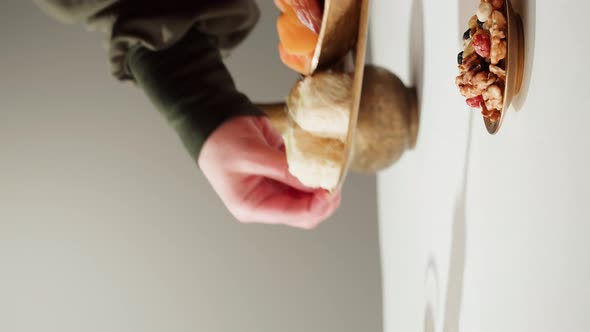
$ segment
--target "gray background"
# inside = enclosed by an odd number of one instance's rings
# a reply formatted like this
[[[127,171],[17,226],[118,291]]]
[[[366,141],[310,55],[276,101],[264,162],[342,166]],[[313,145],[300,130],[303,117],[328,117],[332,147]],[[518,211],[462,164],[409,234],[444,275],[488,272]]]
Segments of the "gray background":
[[[351,176],[345,191],[342,207],[331,220],[312,233],[278,227],[240,225],[231,218],[160,115],[134,87],[116,82],[110,75],[101,35],[88,33],[80,26],[62,26],[45,16],[27,0],[3,0],[0,11],[0,331],[20,332],[29,331],[100,331],[121,332],[138,331],[382,331],[381,286],[375,178]],[[240,87],[256,100],[275,100],[288,90],[296,77],[280,63],[276,52],[275,12],[270,0],[260,1],[264,16],[254,34],[228,61]]]

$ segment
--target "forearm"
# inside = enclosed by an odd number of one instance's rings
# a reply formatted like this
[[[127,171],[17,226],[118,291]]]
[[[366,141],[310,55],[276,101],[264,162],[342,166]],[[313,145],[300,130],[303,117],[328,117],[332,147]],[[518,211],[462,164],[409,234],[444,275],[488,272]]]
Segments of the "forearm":
[[[260,111],[242,94],[237,91],[231,76],[223,64],[219,50],[230,50],[244,39],[258,20],[259,12],[253,0],[76,0],[34,0],[37,4],[52,16],[66,23],[85,22],[90,29],[103,31],[108,42],[113,75],[118,79],[135,81],[178,133],[191,156],[197,161],[203,143],[220,124],[231,117],[241,115],[260,115]]]
[[[263,114],[246,96],[238,92],[230,74],[224,65],[220,54],[211,38],[193,29],[179,42],[170,48],[160,51],[153,51],[139,45],[128,51],[127,60],[129,69],[138,84],[146,93],[155,105],[178,133],[183,143],[196,162],[202,146],[207,138],[217,127],[230,118],[243,115],[259,115]]]

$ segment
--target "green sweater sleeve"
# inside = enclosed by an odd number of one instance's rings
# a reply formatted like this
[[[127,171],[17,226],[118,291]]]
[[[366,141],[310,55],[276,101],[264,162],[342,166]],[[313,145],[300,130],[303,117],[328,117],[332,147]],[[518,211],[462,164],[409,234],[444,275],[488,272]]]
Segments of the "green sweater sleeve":
[[[216,46],[226,54],[243,41],[247,37],[258,21],[260,13],[255,0],[91,0],[32,0],[46,13],[64,23],[75,23],[84,22],[89,30],[103,32],[108,45],[112,73],[118,80],[128,80],[132,79],[125,61],[128,50],[138,43],[151,50],[161,50],[166,49],[184,38],[185,34],[194,28],[207,35],[215,36]]]
[[[198,161],[200,151],[205,141],[214,130],[225,121],[236,116],[250,115],[259,116],[264,114],[243,94],[238,92],[231,76],[224,64],[215,42],[212,38],[194,29],[189,32],[183,39],[168,49],[153,51],[141,45],[134,46],[127,54],[127,66],[134,79],[177,132],[184,145],[195,161]]]

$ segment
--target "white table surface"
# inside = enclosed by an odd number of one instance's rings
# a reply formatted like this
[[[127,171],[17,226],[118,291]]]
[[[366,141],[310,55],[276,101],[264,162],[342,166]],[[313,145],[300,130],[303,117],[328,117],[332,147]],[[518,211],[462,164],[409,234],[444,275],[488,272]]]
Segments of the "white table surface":
[[[590,134],[586,130],[590,120],[590,110],[585,99],[590,93],[590,83],[588,17],[590,3],[581,0],[551,1],[516,0],[512,3],[524,18],[527,58],[527,70],[522,95],[516,102],[519,113],[512,108],[499,134],[491,137],[485,130],[481,117],[470,112],[454,85],[456,56],[468,16],[479,3],[475,0],[372,0],[371,29],[373,63],[387,67],[409,84],[419,87],[421,98],[420,132],[416,149],[405,154],[402,160],[379,176],[380,225],[384,282],[385,332],[436,331],[531,331],[590,331]]]

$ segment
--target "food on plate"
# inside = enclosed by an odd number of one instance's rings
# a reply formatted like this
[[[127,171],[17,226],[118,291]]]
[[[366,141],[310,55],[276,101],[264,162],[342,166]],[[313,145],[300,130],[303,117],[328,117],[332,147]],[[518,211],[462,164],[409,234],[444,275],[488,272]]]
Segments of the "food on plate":
[[[287,100],[287,108],[292,121],[284,135],[289,171],[305,185],[312,188],[320,188],[332,190],[337,186],[344,163],[345,143],[349,127],[353,79],[352,74],[346,73],[324,72],[312,76],[308,76],[296,84]]]
[[[311,74],[311,64],[312,60],[318,40],[321,27],[323,11],[323,0],[274,0],[281,13],[277,21],[277,28],[280,40],[279,48],[279,52],[282,62],[290,68],[302,74],[307,75]]]
[[[504,110],[504,93],[506,82],[507,31],[506,5],[504,0],[482,0],[476,14],[472,16],[468,23],[468,28],[463,35],[464,50],[459,53],[457,60],[460,74],[455,80],[461,94],[467,98],[466,102],[470,107],[480,109],[483,116],[493,122],[499,121]]]
[[[343,165],[344,151],[344,143],[340,140],[318,137],[306,131],[295,125],[296,126],[289,126],[284,134],[284,138],[289,168],[289,172],[297,178],[304,185],[311,188],[322,188],[331,191],[335,189],[338,184]]]
[[[324,72],[306,78],[298,82],[287,99],[287,105],[291,118],[303,129],[319,137],[336,139],[344,141],[347,135],[350,118],[352,95],[353,78],[351,74],[346,73]]]

